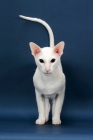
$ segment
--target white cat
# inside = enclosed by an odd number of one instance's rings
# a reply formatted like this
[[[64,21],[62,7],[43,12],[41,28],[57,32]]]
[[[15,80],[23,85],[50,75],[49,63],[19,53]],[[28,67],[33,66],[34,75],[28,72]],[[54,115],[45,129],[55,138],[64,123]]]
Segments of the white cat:
[[[48,31],[50,39],[50,47],[47,47],[41,48],[36,44],[32,42],[30,42],[30,48],[33,56],[34,56],[37,67],[35,73],[33,77],[33,80],[35,88],[36,98],[38,109],[39,116],[37,120],[36,119],[36,124],[42,125],[43,124],[48,121],[49,117],[50,107],[49,99],[52,99],[52,124],[56,125],[61,124],[60,113],[61,115],[61,110],[63,105],[65,90],[65,76],[63,72],[60,60],[60,58],[63,53],[64,46],[64,42],[63,41],[58,44],[55,47],[54,44],[54,36],[52,31],[49,25],[44,21],[40,19],[27,17],[20,15],[20,17],[24,19],[33,21],[38,22],[44,25]]]

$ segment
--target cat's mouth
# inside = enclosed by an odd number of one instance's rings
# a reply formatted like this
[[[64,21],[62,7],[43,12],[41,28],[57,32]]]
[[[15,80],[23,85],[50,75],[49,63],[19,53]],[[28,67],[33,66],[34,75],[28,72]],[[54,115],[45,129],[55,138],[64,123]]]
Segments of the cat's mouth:
[[[52,73],[45,73],[45,75],[50,75]]]

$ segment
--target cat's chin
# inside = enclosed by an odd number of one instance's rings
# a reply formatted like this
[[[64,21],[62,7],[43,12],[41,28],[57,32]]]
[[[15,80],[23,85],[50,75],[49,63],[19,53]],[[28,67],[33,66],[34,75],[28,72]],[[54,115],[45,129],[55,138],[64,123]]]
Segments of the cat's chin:
[[[48,76],[52,73],[43,73],[47,76]]]

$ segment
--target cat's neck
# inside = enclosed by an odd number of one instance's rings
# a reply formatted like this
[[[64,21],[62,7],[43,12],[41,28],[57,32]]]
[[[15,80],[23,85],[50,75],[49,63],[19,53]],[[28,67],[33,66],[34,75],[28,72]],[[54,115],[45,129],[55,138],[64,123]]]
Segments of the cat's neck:
[[[47,74],[43,73],[37,66],[37,71],[40,76],[40,78],[44,81],[46,81],[47,79],[48,82],[52,80],[56,80],[54,79],[60,78],[60,76],[63,72],[62,73],[62,69],[59,65],[51,74]]]

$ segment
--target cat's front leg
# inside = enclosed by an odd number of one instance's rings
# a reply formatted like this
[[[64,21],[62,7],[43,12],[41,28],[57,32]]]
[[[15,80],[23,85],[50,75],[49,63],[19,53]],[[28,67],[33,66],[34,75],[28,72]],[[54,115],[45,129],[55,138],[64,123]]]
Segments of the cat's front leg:
[[[52,112],[52,124],[56,125],[61,124],[61,120],[60,117],[62,106],[63,106],[64,98],[65,86],[60,93],[60,95],[59,93],[55,99],[53,99]]]
[[[36,119],[36,124],[43,125],[45,122],[45,111],[44,104],[45,100],[43,96],[36,90],[35,89],[36,94],[36,98],[38,110],[39,116],[37,120]]]
[[[49,119],[50,106],[49,99],[45,98],[45,121],[46,123]]]

